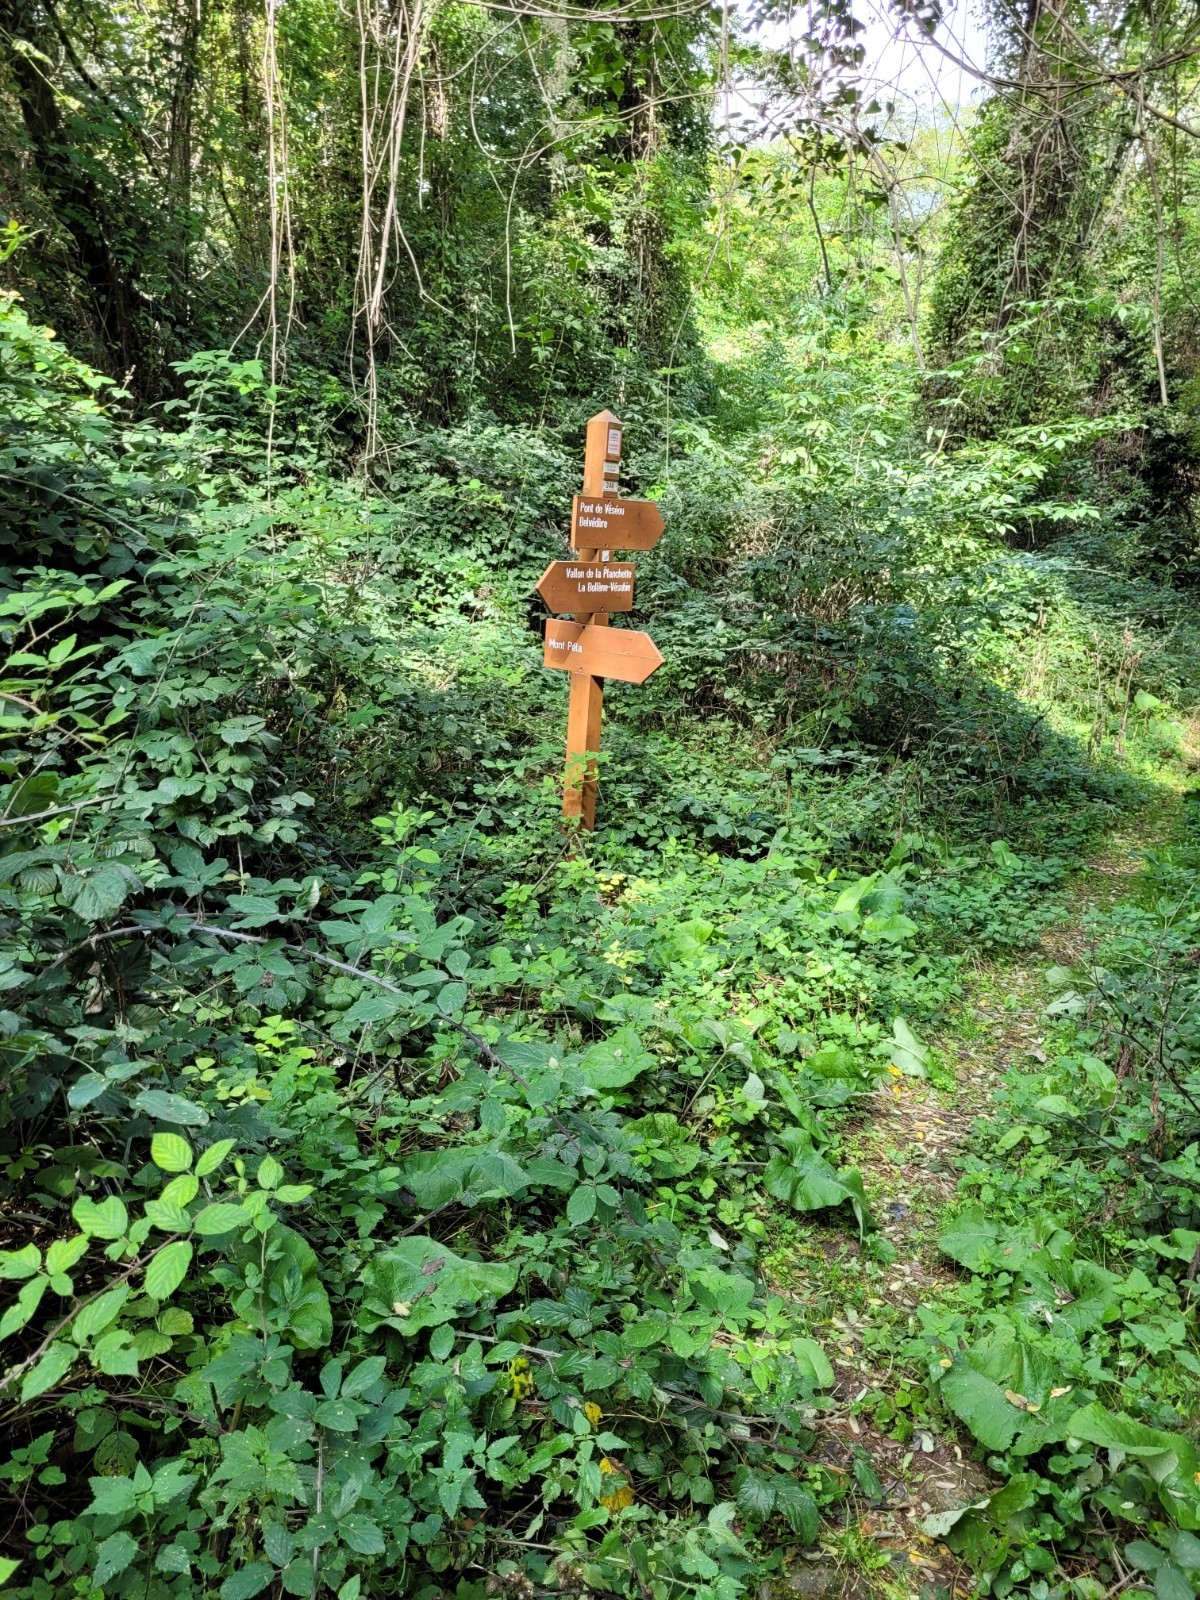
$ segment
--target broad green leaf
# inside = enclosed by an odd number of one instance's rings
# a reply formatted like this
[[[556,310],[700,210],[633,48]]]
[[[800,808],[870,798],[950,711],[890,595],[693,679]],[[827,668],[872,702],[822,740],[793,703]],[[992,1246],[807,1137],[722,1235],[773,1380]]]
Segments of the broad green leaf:
[[[187,1233],[191,1227],[191,1214],[181,1206],[162,1199],[156,1199],[145,1202],[145,1215],[155,1227],[162,1231],[174,1233]]]
[[[1130,1566],[1142,1571],[1153,1572],[1166,1558],[1166,1553],[1159,1547],[1144,1541],[1132,1541],[1124,1547],[1124,1558]]]
[[[75,914],[88,923],[106,922],[118,910],[131,893],[141,892],[143,886],[141,880],[130,868],[117,862],[105,862],[80,874],[64,875],[62,879],[63,898]]]
[[[102,1586],[127,1568],[138,1553],[138,1544],[132,1535],[124,1531],[120,1531],[107,1537],[98,1547],[92,1579],[97,1586]]]
[[[134,1108],[155,1119],[183,1126],[203,1127],[209,1122],[209,1114],[205,1109],[180,1095],[157,1089],[147,1089],[140,1092],[133,1101]],[[184,1170],[169,1168],[165,1170]]]
[[[812,1149],[809,1134],[798,1128],[783,1129],[780,1138],[787,1148],[787,1155],[777,1152],[767,1164],[763,1181],[769,1193],[800,1211],[814,1211],[849,1202],[862,1232],[869,1222],[869,1210],[859,1173],[854,1169],[836,1170]]]
[[[1154,1577],[1154,1586],[1157,1600],[1195,1600],[1195,1592],[1192,1583],[1184,1572],[1172,1562],[1167,1559],[1158,1568]]]
[[[357,1428],[360,1417],[360,1409],[348,1402],[338,1399],[321,1401],[313,1413],[313,1420],[320,1426],[341,1433],[353,1433]]]
[[[262,1534],[264,1551],[273,1563],[280,1568],[286,1567],[295,1554],[295,1539],[282,1523],[266,1523],[263,1527]]]
[[[180,1135],[167,1132],[158,1132],[153,1135],[151,1142],[151,1157],[154,1164],[164,1171],[174,1173],[183,1173],[188,1171],[192,1164],[193,1152],[189,1142]]]
[[[212,1237],[227,1233],[234,1229],[245,1226],[250,1220],[250,1213],[243,1204],[235,1202],[217,1202],[204,1207],[195,1217],[192,1224],[195,1232],[203,1237]]]
[[[127,1476],[95,1476],[88,1479],[93,1492],[93,1500],[87,1508],[88,1514],[99,1516],[125,1517],[134,1510],[136,1503],[136,1494],[132,1480]]]
[[[922,1530],[932,1538],[943,1539],[970,1513],[985,1510],[990,1502],[985,1498],[973,1503],[956,1507],[924,1517],[920,1525]]]
[[[694,918],[678,922],[664,918],[658,931],[661,947],[668,960],[685,963],[694,961],[704,950],[716,933],[716,925],[701,918]]]
[[[159,1250],[147,1265],[144,1280],[145,1291],[156,1300],[164,1300],[174,1293],[184,1279],[192,1260],[193,1250],[191,1243],[185,1240],[174,1240]]]
[[[234,1147],[235,1141],[231,1139],[225,1139],[216,1142],[200,1155],[195,1168],[196,1176],[201,1178],[211,1175],[223,1162]]]
[[[643,1046],[639,1033],[630,1024],[617,1029],[605,1039],[590,1046],[582,1053],[576,1072],[586,1085],[603,1093],[625,1087],[645,1072],[657,1068],[657,1058]]]
[[[32,1244],[27,1244],[18,1250],[0,1252],[0,1279],[18,1280],[30,1277],[40,1270],[42,1262],[41,1251]]]
[[[273,1157],[267,1154],[260,1162],[257,1174],[257,1180],[261,1188],[272,1190],[277,1188],[281,1182],[284,1175],[282,1165]]]
[[[1037,1473],[1017,1473],[989,1500],[988,1508],[992,1521],[1002,1523],[1035,1505],[1039,1497],[1040,1481]]]
[[[433,1211],[453,1201],[467,1205],[477,1204],[484,1197],[510,1196],[520,1193],[526,1186],[526,1177],[520,1166],[509,1155],[486,1148],[459,1148],[419,1152],[407,1158],[401,1166],[401,1182],[413,1191],[422,1210]]]
[[[864,919],[860,932],[864,941],[871,943],[880,942],[900,943],[909,938],[918,931],[918,924],[901,912],[871,914]]]
[[[818,1505],[812,1494],[792,1477],[784,1475],[776,1484],[776,1512],[785,1519],[794,1535],[806,1546],[815,1543],[818,1537],[820,1525],[820,1517]]]
[[[998,1225],[978,1206],[971,1206],[964,1209],[939,1235],[938,1248],[944,1253],[973,1271],[987,1270],[1000,1252]],[[1023,1265],[1026,1252],[1022,1251],[1020,1258],[1013,1265]]]
[[[382,1532],[375,1522],[360,1513],[352,1513],[340,1519],[338,1526],[338,1532],[342,1540],[350,1549],[363,1556],[382,1555],[386,1547]]]
[[[383,1322],[408,1334],[454,1319],[462,1306],[478,1306],[483,1300],[509,1294],[517,1281],[517,1266],[506,1263],[484,1263],[462,1257],[432,1238],[412,1237],[375,1257],[364,1272],[364,1293],[360,1324],[368,1331]]]
[[[754,1468],[744,1468],[739,1471],[736,1491],[738,1508],[746,1515],[758,1521],[764,1520],[774,1511],[776,1500],[775,1479],[777,1474]]]
[[[878,1502],[885,1497],[884,1487],[869,1456],[860,1447],[856,1447],[854,1452],[853,1475],[857,1486],[868,1499]]]
[[[1070,1248],[1070,1236],[1046,1217],[1036,1217],[1026,1228],[1001,1227],[990,1219],[978,1205],[965,1207],[941,1232],[938,1239],[939,1249],[973,1271],[981,1273],[1014,1272],[1033,1261],[1046,1271]]]
[[[268,1563],[256,1562],[241,1568],[224,1579],[219,1590],[220,1600],[251,1600],[265,1589],[276,1578],[276,1569]]]
[[[832,909],[834,913],[839,915],[856,911],[864,897],[870,893],[876,884],[878,875],[872,874],[842,887]]]
[[[1006,1450],[1021,1429],[1022,1419],[1021,1412],[1007,1400],[1000,1385],[964,1362],[957,1362],[943,1377],[939,1389],[942,1398],[985,1447],[991,1450]]]
[[[919,1078],[926,1078],[930,1051],[915,1035],[903,1017],[897,1016],[893,1021],[893,1041],[890,1054],[890,1063],[904,1074]]]
[[[597,1204],[597,1193],[595,1185],[588,1184],[577,1187],[568,1199],[566,1211],[568,1221],[574,1226],[582,1225],[594,1216]]]
[[[1070,1383],[1064,1384],[1050,1347],[1011,1325],[994,1329],[954,1359],[952,1367],[941,1376],[940,1391],[943,1399],[988,1449],[1012,1449],[1017,1455],[1027,1455],[1049,1442],[1065,1439],[1074,1405]]]
[[[89,1242],[86,1235],[81,1234],[68,1239],[54,1241],[48,1248],[46,1254],[46,1272],[52,1275],[68,1271],[86,1254]]]
[[[321,1280],[321,1265],[314,1250],[300,1234],[285,1224],[276,1221],[267,1237],[267,1260],[264,1272],[265,1290],[271,1301],[286,1312],[286,1324],[279,1330],[286,1341],[301,1350],[317,1350],[327,1347],[333,1335],[333,1317],[328,1295]],[[261,1240],[253,1235],[250,1242],[238,1241],[234,1247],[234,1259],[242,1266],[253,1263],[257,1268],[261,1260]]]
[[[99,1073],[89,1073],[73,1082],[68,1091],[68,1105],[75,1110],[85,1109],[113,1086],[112,1080]]]
[[[119,1313],[129,1295],[128,1285],[118,1285],[84,1305],[77,1313],[71,1326],[71,1333],[77,1342],[91,1339],[109,1325]]]
[[[199,1180],[194,1173],[182,1173],[165,1185],[159,1196],[159,1200],[172,1206],[183,1207],[190,1205],[199,1192]]]
[[[460,1012],[467,1005],[468,989],[466,984],[458,980],[450,980],[437,993],[437,1006],[444,1016],[453,1016]]]
[[[1068,1426],[1071,1436],[1139,1459],[1156,1482],[1161,1482],[1185,1460],[1190,1462],[1193,1452],[1189,1443],[1179,1435],[1153,1428],[1122,1413],[1113,1413],[1097,1401],[1077,1410],[1070,1416]]]
[[[121,1376],[136,1377],[138,1373],[138,1358],[132,1335],[128,1329],[112,1329],[101,1335],[92,1348],[92,1359],[101,1372],[109,1376]]]
[[[98,1204],[86,1195],[76,1200],[72,1208],[72,1217],[86,1236],[109,1240],[114,1240],[123,1236],[128,1230],[128,1213],[123,1201],[111,1195]]]
[[[1048,1317],[1054,1326],[1063,1323],[1080,1335],[1119,1319],[1121,1312],[1121,1281],[1116,1275],[1090,1261],[1046,1261],[1046,1272],[1039,1272],[1032,1263],[1038,1259],[1033,1256],[1013,1305],[1033,1318]]]
[[[444,1361],[450,1354],[456,1344],[456,1336],[454,1328],[448,1324],[444,1324],[433,1331],[431,1335],[429,1348],[431,1357],[436,1361]]]
[[[652,1113],[626,1123],[625,1132],[635,1143],[634,1147],[640,1164],[646,1164],[656,1177],[681,1178],[694,1170],[704,1156],[701,1146],[692,1140],[688,1131],[673,1114],[660,1112]]]
[[[342,1023],[349,1025],[357,1025],[391,1021],[397,1016],[411,1011],[415,997],[368,993],[360,998],[342,1014]]]
[[[380,1355],[363,1359],[346,1375],[342,1382],[340,1392],[343,1398],[354,1398],[363,1394],[381,1379],[386,1368],[386,1359]]]
[[[793,1358],[799,1368],[803,1372],[819,1387],[823,1388],[832,1386],[835,1380],[834,1370],[824,1350],[815,1340],[805,1337],[797,1337],[790,1340],[790,1347]]]
[[[43,1274],[23,1282],[15,1301],[7,1307],[0,1321],[0,1340],[7,1339],[31,1320],[50,1284],[49,1278]]]
[[[700,1267],[688,1276],[688,1286],[700,1307],[716,1312],[723,1318],[740,1322],[746,1319],[756,1291],[752,1280],[739,1274],[725,1272],[715,1267]]]
[[[3,814],[9,818],[21,817],[53,807],[59,800],[59,779],[54,773],[38,772],[12,784],[3,795]],[[11,608],[7,606],[1,614],[11,614]]]
[[[49,1390],[70,1370],[76,1358],[77,1352],[71,1345],[59,1341],[52,1344],[31,1371],[27,1373],[22,1383],[21,1402],[26,1403]]]
[[[187,1548],[179,1544],[174,1543],[165,1546],[159,1550],[155,1560],[155,1570],[170,1575],[186,1575],[190,1573],[192,1564],[191,1556]]]

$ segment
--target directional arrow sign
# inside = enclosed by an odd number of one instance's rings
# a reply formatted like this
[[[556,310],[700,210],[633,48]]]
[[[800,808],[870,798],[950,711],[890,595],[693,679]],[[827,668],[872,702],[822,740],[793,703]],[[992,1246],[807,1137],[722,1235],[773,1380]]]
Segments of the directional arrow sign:
[[[583,564],[578,562],[558,561],[548,566],[535,587],[551,612],[628,612],[633,606],[635,568],[632,564],[603,562]]]
[[[664,521],[655,503],[609,496],[577,495],[573,499],[572,522],[572,547],[577,548],[649,550],[656,544],[664,531]]]
[[[559,619],[549,619],[546,623],[544,665],[601,678],[610,678],[641,684],[663,663],[664,658],[646,633],[628,629],[577,623]]]

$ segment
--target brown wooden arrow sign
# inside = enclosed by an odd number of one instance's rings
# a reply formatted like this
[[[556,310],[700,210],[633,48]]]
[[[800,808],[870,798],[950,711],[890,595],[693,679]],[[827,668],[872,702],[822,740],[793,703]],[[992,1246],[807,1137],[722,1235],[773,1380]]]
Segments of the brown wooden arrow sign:
[[[577,623],[559,619],[549,619],[545,627],[544,665],[598,678],[609,678],[641,684],[662,664],[664,659],[648,634],[637,630]]]
[[[655,502],[620,498],[616,496],[579,494],[574,497],[572,512],[572,548],[577,549],[616,549],[649,550],[657,543],[666,526]]]
[[[558,560],[548,566],[535,587],[551,612],[597,613],[629,612],[633,607],[635,570],[632,564],[606,562],[584,563]]]

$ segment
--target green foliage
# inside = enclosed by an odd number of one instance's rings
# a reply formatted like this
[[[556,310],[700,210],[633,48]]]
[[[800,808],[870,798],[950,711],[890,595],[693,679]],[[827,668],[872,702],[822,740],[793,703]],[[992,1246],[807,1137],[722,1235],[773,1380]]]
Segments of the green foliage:
[[[644,723],[669,780],[659,797],[619,746],[611,771],[616,826],[584,857],[556,851],[550,758],[557,687],[525,678],[533,652],[515,585],[479,599],[498,545],[521,552],[517,583],[536,574],[538,525],[562,492],[562,459],[544,445],[521,454],[520,538],[502,494],[518,445],[497,431],[451,437],[395,463],[394,502],[319,480],[241,499],[255,422],[234,412],[259,375],[213,360],[195,368],[212,402],[181,438],[75,398],[89,376],[41,336],[26,382],[26,434],[9,445],[12,476],[27,475],[36,436],[71,441],[40,494],[61,507],[44,552],[77,564],[10,569],[6,624],[4,1137],[8,1196],[44,1221],[0,1259],[17,1297],[4,1322],[5,1390],[23,1409],[9,1480],[38,1503],[58,1485],[50,1453],[68,1447],[91,1467],[93,1499],[61,1496],[28,1526],[40,1564],[13,1592],[49,1597],[82,1570],[115,1594],[152,1583],[232,1594],[321,1583],[379,1588],[404,1560],[417,1583],[454,1581],[475,1562],[516,1560],[541,1584],[566,1560],[599,1585],[744,1580],[758,1528],[811,1542],[833,1486],[796,1480],[833,1374],[825,1353],[755,1268],[773,1207],[873,1228],[860,1176],[836,1160],[836,1115],[888,1072],[928,1070],[919,1028],[953,993],[967,925],[948,923],[937,885],[972,883],[984,918],[1047,883],[1006,845],[951,861],[913,832],[878,860],[870,787],[831,788],[819,767],[739,800],[719,766],[670,773],[681,749],[650,704]],[[165,471],[149,497],[129,464],[143,453]],[[528,1507],[524,1546],[502,1534],[517,1505]],[[624,790],[644,796],[640,821],[620,819]],[[34,337],[13,305],[14,348]],[[217,447],[236,465],[227,477],[207,464]],[[65,474],[86,476],[88,496],[63,491]]]
[[[963,1184],[978,1200],[961,1209],[940,1234],[939,1247],[972,1275],[945,1306],[921,1314],[935,1395],[967,1427],[1006,1482],[991,1498],[927,1520],[927,1528],[988,1572],[991,1589],[1002,1594],[1037,1572],[1053,1577],[1045,1546],[1080,1550],[1151,1573],[1161,1595],[1194,1591],[1193,1532],[1200,1524],[1197,1454],[1190,1435],[1200,1358],[1197,1354],[1191,1277],[1200,1233],[1192,1231],[1200,1201],[1194,1098],[1200,1061],[1194,1029],[1195,849],[1190,845],[1149,856],[1142,889],[1143,911],[1126,904],[1096,917],[1094,954],[1076,975],[1058,968],[1049,1014],[1055,1034],[1044,1066],[1010,1074],[1004,1117],[989,1129]]]
[[[838,1377],[803,1297],[779,1293],[763,1254],[781,1219],[818,1254],[836,1237],[868,1265],[890,1251],[843,1138],[888,1079],[952,1080],[933,1044],[973,962],[1035,945],[1094,835],[1188,747],[1196,630],[1169,578],[1189,578],[1187,538],[1106,477],[1140,399],[1080,411],[1075,369],[1034,424],[1009,379],[1037,358],[1033,286],[995,349],[947,364],[938,394],[952,416],[997,402],[968,442],[912,427],[922,397],[885,201],[845,152],[743,151],[720,204],[707,207],[711,17],[509,19],[460,5],[433,8],[412,88],[421,134],[395,161],[407,265],[390,275],[367,404],[348,262],[381,206],[352,204],[360,44],[337,9],[308,0],[277,9],[282,75],[266,127],[248,51],[270,62],[258,25],[234,7],[60,10],[21,5],[4,25],[54,77],[55,138],[37,144],[28,74],[0,109],[29,207],[53,226],[14,257],[27,298],[0,297],[0,522],[0,1199],[0,1389],[12,1437],[0,1473],[13,1600],[130,1596],[603,1594],[738,1600],[887,1491],[865,1450],[841,1478],[818,1459]],[[964,1277],[903,1350],[892,1416],[934,1415],[980,1445],[1001,1486],[931,1525],[999,1593],[1063,1594],[1074,1562],[1124,1563],[1172,1600],[1194,1585],[1197,1190],[1194,861],[1185,851],[1154,858],[1144,903],[1096,922],[1097,959],[1059,977],[1051,1057],[1015,1078],[940,1242]],[[625,415],[627,485],[662,500],[669,534],[639,566],[639,603],[669,664],[642,690],[608,687],[600,832],[567,845],[558,826],[562,681],[542,671],[532,581],[562,547],[581,417],[604,399]],[[267,136],[287,128],[289,231],[276,284],[295,278],[290,349],[215,348],[261,311],[270,207],[256,188]],[[117,385],[40,326],[42,306],[62,306],[74,349],[135,342],[148,357]],[[1138,307],[1064,289],[1058,312],[1146,334]],[[905,172],[955,169],[922,129]],[[102,312],[122,291],[136,314],[120,339]],[[549,121],[555,162],[530,162]],[[939,283],[953,296],[962,237]]]

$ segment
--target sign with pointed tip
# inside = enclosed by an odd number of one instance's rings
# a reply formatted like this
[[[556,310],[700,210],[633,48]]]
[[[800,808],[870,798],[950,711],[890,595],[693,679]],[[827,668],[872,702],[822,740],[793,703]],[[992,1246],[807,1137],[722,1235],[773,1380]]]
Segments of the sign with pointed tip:
[[[637,630],[549,619],[546,625],[543,665],[597,678],[608,678],[639,684],[644,682],[665,660],[647,633]]]
[[[587,422],[581,493],[573,497],[571,543],[575,561],[551,563],[536,586],[549,609],[573,612],[573,620],[550,619],[545,628],[544,665],[568,672],[569,687],[563,803],[564,821],[590,831],[595,826],[598,785],[597,755],[601,745],[604,678],[642,683],[664,662],[647,633],[608,626],[610,614],[629,611],[633,603],[633,566],[612,559],[613,550],[649,550],[664,532],[663,518],[652,502],[621,499],[618,489],[624,424],[606,409]]]
[[[535,586],[550,612],[603,613],[628,612],[633,607],[635,569],[631,563],[555,561],[548,566]]]
[[[657,505],[650,501],[626,499],[608,495],[579,494],[573,498],[571,542],[574,549],[614,549],[649,550],[656,545],[664,530],[665,524]]]

